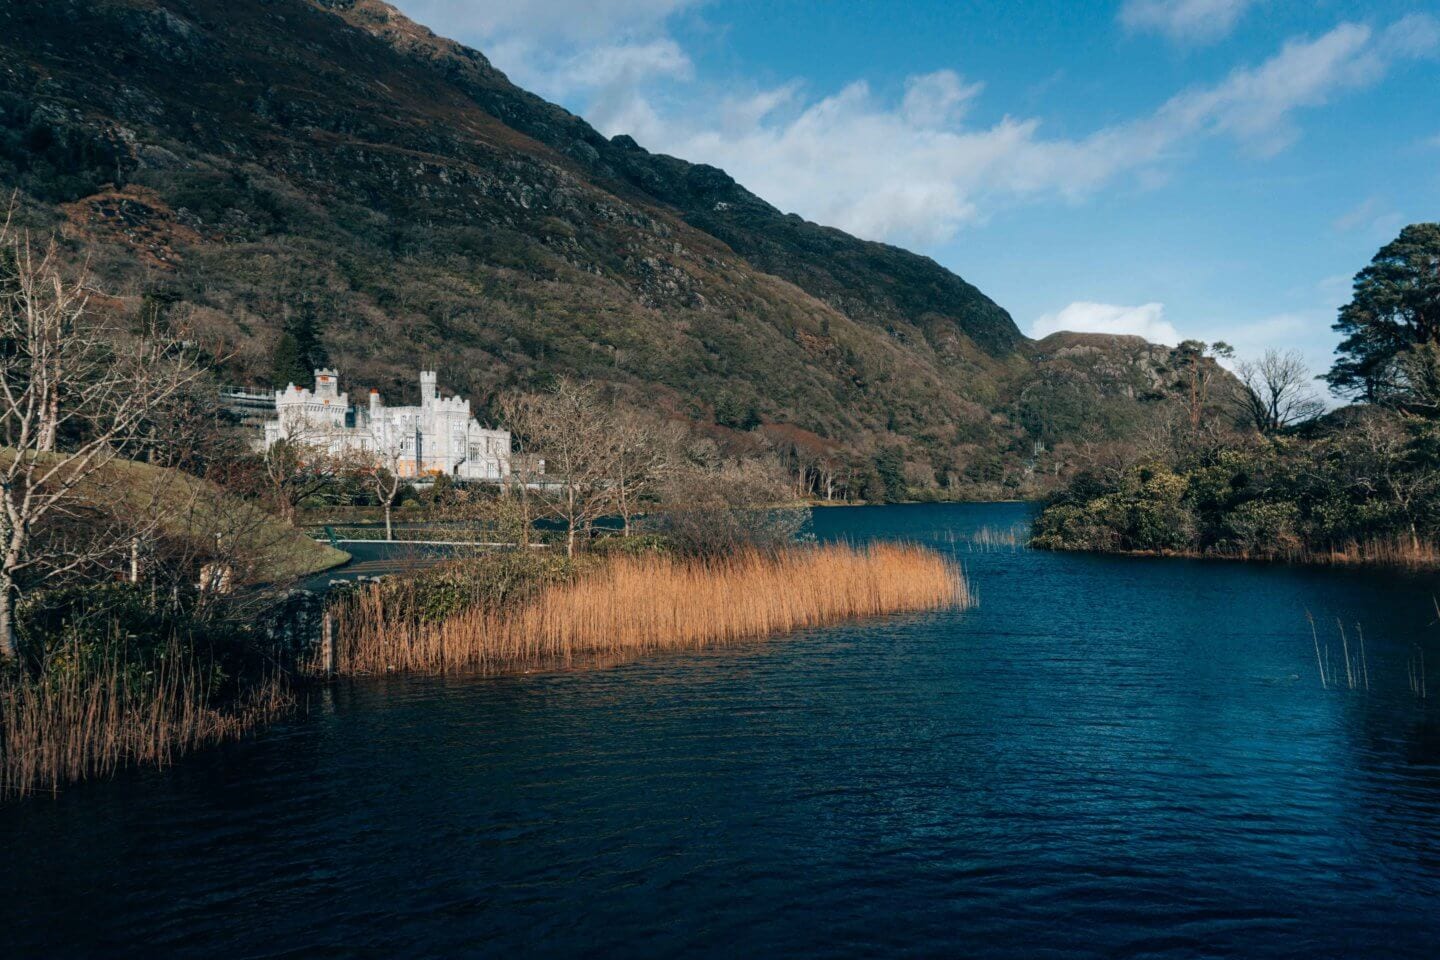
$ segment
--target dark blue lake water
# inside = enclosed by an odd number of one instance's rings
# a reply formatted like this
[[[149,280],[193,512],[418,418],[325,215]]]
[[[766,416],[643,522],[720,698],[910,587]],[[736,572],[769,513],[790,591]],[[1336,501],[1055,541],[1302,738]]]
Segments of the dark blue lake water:
[[[716,652],[665,656],[594,672],[493,679],[408,680],[339,686],[304,719],[160,773],[134,773],[0,811],[0,952],[7,956],[752,956],[1243,957],[1435,956],[1440,939],[1440,713],[1411,694],[1407,669],[1417,643],[1430,651],[1431,691],[1440,700],[1440,641],[1431,576],[1052,554],[971,545],[980,527],[1004,530],[1029,515],[1020,504],[824,510],[815,519],[821,537],[905,537],[959,552],[982,601],[978,609],[847,625]],[[1364,626],[1370,691],[1346,689],[1335,617]],[[1306,611],[1315,614],[1342,689],[1321,689]]]

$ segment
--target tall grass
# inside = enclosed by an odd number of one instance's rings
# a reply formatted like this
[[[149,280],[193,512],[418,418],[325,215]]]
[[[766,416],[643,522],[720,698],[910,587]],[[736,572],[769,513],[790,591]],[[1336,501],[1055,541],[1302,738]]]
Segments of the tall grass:
[[[118,654],[81,667],[77,662],[53,664],[40,674],[26,677],[11,673],[0,679],[0,798],[55,791],[67,783],[106,776],[129,766],[163,766],[195,748],[239,737],[291,707],[293,700],[279,671],[247,686],[242,694],[221,699],[214,694],[214,675],[177,646],[165,657],[141,668]]]
[[[569,665],[580,659],[605,660],[654,650],[714,646],[858,617],[970,605],[971,593],[959,567],[935,552],[909,545],[881,544],[863,548],[836,544],[771,552],[748,550],[711,560],[678,559],[661,555],[617,556],[512,605],[479,605],[438,621],[427,621],[404,593],[371,584],[340,605],[336,612],[336,670],[347,674],[476,672],[495,673],[552,665]]]
[[[1376,537],[1317,546],[1302,543],[1246,549],[1223,544],[1203,549],[1137,550],[1101,550],[1096,552],[1143,556],[1176,557],[1318,565],[1391,567],[1414,570],[1428,570],[1440,567],[1440,544],[1403,535]]]
[[[1389,538],[1374,537],[1364,541],[1352,541],[1322,550],[1305,552],[1303,562],[1340,565],[1368,565],[1423,569],[1440,566],[1440,545],[1408,536],[1397,535]]]
[[[1003,550],[1014,552],[1028,548],[1031,535],[1030,525],[1025,523],[1016,523],[1007,528],[998,528],[987,525],[979,528],[968,538],[972,550],[978,549],[984,552]]]

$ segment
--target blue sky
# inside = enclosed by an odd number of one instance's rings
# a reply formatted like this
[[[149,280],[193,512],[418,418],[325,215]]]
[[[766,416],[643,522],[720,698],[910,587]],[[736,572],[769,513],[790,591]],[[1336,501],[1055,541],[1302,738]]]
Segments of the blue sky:
[[[606,134],[629,133],[650,149],[717,165],[781,209],[930,255],[995,297],[1033,335],[1061,328],[1136,332],[1157,340],[1226,339],[1250,356],[1269,346],[1300,348],[1317,373],[1329,365],[1334,309],[1347,299],[1349,279],[1405,223],[1440,218],[1440,12],[1432,1],[1136,0],[1090,3],[809,0],[397,0],[412,18],[482,50],[517,82],[583,115]]]

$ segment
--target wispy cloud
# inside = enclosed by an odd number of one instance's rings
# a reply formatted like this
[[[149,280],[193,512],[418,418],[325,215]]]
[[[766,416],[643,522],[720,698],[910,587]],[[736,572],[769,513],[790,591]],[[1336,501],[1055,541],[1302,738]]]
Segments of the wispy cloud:
[[[1376,238],[1388,238],[1396,234],[1403,223],[1403,216],[1378,197],[1372,195],[1334,219],[1331,225],[1335,232],[1341,234],[1357,233]]]
[[[1256,0],[1126,0],[1119,14],[1120,22],[1131,31],[1151,31],[1163,34],[1173,41],[1188,44],[1212,43],[1228,35],[1246,11],[1255,4]]]
[[[1140,180],[1160,178],[1194,140],[1224,136],[1256,156],[1274,155],[1300,136],[1296,115],[1347,92],[1376,83],[1398,59],[1418,54],[1389,42],[1390,32],[1344,23],[1319,37],[1290,40],[1266,62],[1235,70],[1218,83],[1180,92],[1143,118],[1104,127],[1080,138],[1047,138],[1041,119],[1007,117],[987,127],[967,125],[964,113],[982,91],[950,70],[914,77],[900,102],[886,102],[861,80],[825,97],[808,98],[797,84],[724,102],[715,116],[668,117],[653,113],[644,129],[607,128],[606,133],[629,132],[651,147],[723,167],[752,189],[781,207],[868,237],[925,245],[940,242],[1007,203],[1047,197],[1078,201],[1126,173]]]
[[[866,237],[926,247],[940,244],[1009,205],[1040,200],[1080,201],[1121,180],[1130,189],[1163,182],[1201,140],[1223,138],[1262,158],[1280,152],[1300,137],[1300,114],[1379,81],[1398,61],[1432,55],[1440,46],[1440,25],[1429,15],[1413,15],[1380,30],[1362,23],[1343,23],[1320,36],[1292,38],[1263,63],[1236,68],[1217,82],[1182,90],[1146,114],[1073,137],[1049,136],[1042,118],[1008,115],[990,124],[972,123],[973,106],[984,96],[983,84],[948,69],[912,76],[898,97],[880,97],[864,79],[818,95],[798,81],[718,97],[704,83],[693,83],[692,59],[667,29],[674,16],[700,7],[698,0],[538,0],[398,0],[407,12],[441,30],[478,44],[523,86],[582,108],[587,118],[607,136],[626,132],[651,149],[724,168],[756,193],[782,208]],[[1246,3],[1211,0],[1132,0],[1128,7],[1171,7],[1175,24],[1191,22],[1207,9],[1211,18],[1239,17]]]
[[[477,46],[519,85],[555,100],[580,95],[586,102],[587,119],[602,129],[647,128],[660,121],[652,92],[656,84],[688,80],[694,75],[690,57],[666,29],[671,17],[701,5],[704,0],[396,0],[407,15],[445,35]]]

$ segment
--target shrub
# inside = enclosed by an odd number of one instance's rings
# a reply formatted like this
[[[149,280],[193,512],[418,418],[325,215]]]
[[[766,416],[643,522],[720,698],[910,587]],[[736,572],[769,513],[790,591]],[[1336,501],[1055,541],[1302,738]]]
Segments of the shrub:
[[[1296,531],[1300,511],[1294,503],[1258,501],[1249,501],[1240,505],[1226,515],[1224,524],[1228,530],[1227,542],[1242,553],[1288,553],[1298,550],[1303,544]]]

